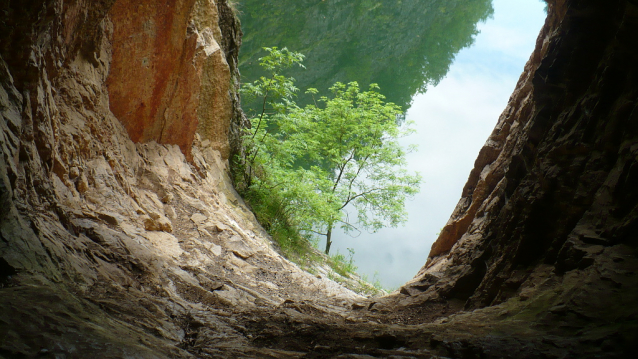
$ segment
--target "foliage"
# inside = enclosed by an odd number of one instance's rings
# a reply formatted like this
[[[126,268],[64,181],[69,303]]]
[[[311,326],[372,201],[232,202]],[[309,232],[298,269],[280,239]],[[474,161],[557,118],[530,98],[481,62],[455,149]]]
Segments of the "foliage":
[[[340,275],[346,277],[356,272],[357,268],[354,264],[354,249],[348,247],[349,255],[346,259],[346,256],[338,252],[334,255],[330,257],[330,263],[332,268]]]
[[[363,281],[370,284],[380,293],[390,293],[397,289],[395,288],[387,288],[383,286],[380,280],[378,271],[375,271],[375,272],[371,280],[365,275],[362,276],[362,281]]]
[[[279,71],[299,63],[303,57],[286,49],[265,48],[270,53],[259,61],[270,74],[242,88],[246,95],[264,98],[260,113],[252,118],[252,128],[245,138],[250,178],[248,198],[263,200],[265,209],[273,215],[263,219],[267,228],[283,228],[307,235],[314,233],[326,236],[326,255],[330,250],[332,229],[339,224],[346,232],[364,229],[374,231],[386,226],[396,226],[406,220],[405,199],[417,192],[420,181],[418,174],[412,175],[405,170],[405,153],[398,142],[398,138],[410,132],[396,125],[400,109],[392,103],[384,103],[384,97],[375,90],[377,85],[371,85],[370,91],[361,92],[356,82],[345,85],[337,82],[331,89],[334,98],[320,97],[317,103],[303,108],[297,106],[293,100],[296,90],[294,80],[281,75]],[[348,209],[355,209],[357,213],[356,221],[349,216]],[[313,88],[309,93],[317,93]]]
[[[461,49],[470,45],[478,32],[477,23],[488,18],[493,13],[491,0],[353,0],[349,1],[331,0],[319,1],[297,0],[241,0],[243,13],[241,18],[244,35],[239,67],[246,78],[255,78],[264,73],[257,60],[265,43],[294,48],[306,54],[307,71],[292,68],[290,74],[298,80],[297,85],[303,89],[316,87],[321,95],[329,95],[328,88],[338,81],[357,81],[363,89],[373,83],[378,83],[388,97],[388,101],[396,103],[406,110],[415,94],[424,91],[427,86],[437,84],[445,75],[457,52]],[[313,102],[311,97],[301,94],[296,104],[305,105]],[[260,108],[260,102],[245,102],[246,107]]]
[[[285,48],[281,49],[276,48],[263,48],[270,54],[260,59],[261,66],[269,71],[268,76],[261,76],[257,81],[242,85],[241,92],[246,96],[261,99],[261,107],[257,113],[253,113],[250,119],[252,127],[244,137],[244,144],[246,152],[245,159],[236,158],[233,165],[240,168],[234,172],[244,176],[240,178],[235,178],[236,186],[244,198],[251,207],[257,218],[264,228],[279,245],[284,255],[290,259],[302,265],[306,262],[312,262],[316,259],[313,253],[313,249],[308,237],[301,234],[297,225],[289,214],[294,210],[293,204],[289,199],[292,193],[280,191],[276,186],[269,185],[268,177],[270,173],[267,161],[257,162],[264,157],[259,155],[263,146],[255,145],[264,140],[270,140],[266,135],[273,130],[272,125],[275,121],[270,118],[282,115],[289,106],[294,106],[293,98],[298,89],[294,86],[294,79],[282,76],[281,71],[296,65],[301,66],[303,55],[292,52]]]
[[[250,188],[242,193],[246,201],[250,204],[255,215],[261,224],[279,246],[286,257],[302,265],[306,262],[313,262],[317,256],[313,254],[312,244],[307,237],[303,236],[286,215],[288,211],[288,205],[279,195],[276,190],[257,190]]]
[[[292,108],[281,125],[278,137],[292,146],[285,154],[292,162],[289,168],[302,173],[307,185],[314,189],[313,196],[318,196],[319,206],[311,209],[321,215],[302,226],[303,230],[325,235],[327,240],[325,253],[329,253],[333,227],[338,224],[347,232],[366,230],[375,231],[386,226],[397,226],[405,221],[407,214],[404,209],[405,198],[417,194],[420,181],[419,175],[411,175],[403,168],[406,164],[404,151],[397,140],[411,131],[402,129],[395,123],[400,110],[395,104],[383,102],[384,96],[373,90],[378,89],[374,83],[369,91],[361,92],[356,81],[346,85],[337,82],[331,89],[334,98],[321,97],[318,102],[323,105],[309,105],[304,108]],[[349,216],[348,209],[357,211],[356,219]]]
[[[244,83],[240,91],[250,97],[259,99],[261,103],[258,114],[252,113],[252,119],[257,119],[256,127],[252,132],[252,140],[256,136],[260,129],[263,121],[267,121],[268,116],[272,115],[285,113],[288,108],[297,106],[292,100],[298,90],[294,85],[294,78],[282,76],[281,71],[296,65],[303,68],[302,62],[304,57],[302,54],[289,51],[286,47],[280,50],[276,47],[270,48],[266,47],[262,48],[270,54],[261,58],[259,64],[268,74],[268,76],[262,76],[257,80],[252,83]]]

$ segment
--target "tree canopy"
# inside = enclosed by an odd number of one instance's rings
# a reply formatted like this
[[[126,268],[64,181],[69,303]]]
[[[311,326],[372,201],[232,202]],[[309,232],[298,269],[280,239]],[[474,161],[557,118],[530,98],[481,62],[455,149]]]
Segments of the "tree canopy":
[[[280,75],[280,70],[301,61],[301,56],[285,49],[268,48],[269,55],[262,58],[260,63],[271,73],[244,87],[245,94],[262,99],[262,110],[252,120],[253,127],[246,137],[249,163],[255,175],[250,189],[258,194],[273,191],[283,204],[279,207],[285,214],[286,219],[302,232],[326,236],[326,254],[330,251],[332,230],[338,225],[347,232],[363,230],[375,231],[386,226],[396,226],[408,219],[404,207],[405,200],[418,192],[421,177],[406,170],[405,151],[397,140],[411,131],[406,124],[400,126],[397,119],[402,112],[398,105],[384,102],[384,96],[377,92],[378,86],[372,83],[369,90],[361,91],[356,81],[346,84],[337,82],[330,89],[332,96],[321,96],[310,104],[300,108],[293,100],[296,90],[293,80]],[[317,89],[308,89],[308,94],[317,96]],[[357,216],[351,216],[350,211],[355,211]]]

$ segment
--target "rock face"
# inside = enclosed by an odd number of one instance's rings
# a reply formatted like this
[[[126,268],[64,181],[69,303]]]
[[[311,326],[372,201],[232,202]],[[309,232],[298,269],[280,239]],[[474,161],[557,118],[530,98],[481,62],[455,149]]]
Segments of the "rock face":
[[[328,280],[311,275],[279,256],[230,184],[226,159],[236,143],[243,119],[238,105],[236,61],[240,32],[227,0],[168,1],[156,2],[29,0],[0,4],[0,302],[0,358],[124,358],[350,357],[569,358],[623,358],[638,351],[638,257],[637,253],[638,177],[638,6],[632,1],[591,2],[571,0],[550,2],[548,19],[509,105],[478,158],[460,202],[421,272],[400,290],[384,298],[364,299]]]
[[[259,356],[234,316],[251,318],[253,312],[277,314],[298,310],[321,313],[342,321],[348,304],[359,296],[325,278],[317,278],[280,257],[230,184],[227,166],[231,129],[236,132],[241,123],[230,124],[242,111],[231,106],[238,101],[232,88],[239,38],[236,20],[225,1],[157,4],[119,2],[49,1],[3,3],[0,34],[0,227],[0,357],[78,357],[121,358],[234,357]],[[130,114],[116,111],[133,108],[144,100],[155,107]],[[148,56],[148,69],[138,65]],[[164,43],[147,43],[158,36]]]
[[[232,111],[230,91],[232,85],[230,68],[226,58],[227,49],[221,49],[222,35],[219,24],[219,9],[213,0],[168,0],[159,2],[150,0],[134,2],[118,1],[109,9],[109,19],[112,24],[112,61],[107,80],[110,108],[115,116],[123,123],[131,139],[135,142],[155,141],[162,144],[177,144],[190,161],[191,147],[196,131],[227,159],[230,155],[229,134]],[[224,37],[229,47],[238,48],[237,38],[228,34]],[[236,31],[235,23],[226,29]],[[221,9],[228,7],[224,2]]]
[[[584,269],[595,263],[596,255],[613,248],[635,248],[636,216],[638,192],[628,184],[638,182],[636,175],[638,148],[638,68],[633,64],[638,58],[638,38],[634,34],[638,24],[636,6],[627,2],[599,9],[593,4],[560,1],[551,6],[552,13],[538,39],[537,47],[495,129],[480,152],[457,207],[432,248],[428,263],[421,272],[425,274],[459,262],[458,257],[470,256],[461,262],[469,265],[460,277],[465,278],[457,288],[463,300],[471,297],[472,306],[484,306],[507,299],[529,274],[519,274],[517,283],[510,282],[510,294],[502,290],[502,284],[513,277],[516,269],[529,270],[539,264],[553,265],[559,275],[575,269]]]
[[[612,321],[636,332],[636,310],[638,206],[638,128],[638,7],[635,2],[619,1],[596,4],[592,2],[560,0],[549,4],[549,17],[537,41],[537,45],[513,94],[495,129],[480,152],[457,207],[432,249],[427,263],[415,278],[401,290],[410,297],[405,302],[418,303],[439,298],[460,300],[467,310],[526,300],[526,307],[554,306],[551,312],[532,317],[545,325],[559,318],[560,323],[582,327],[581,335],[590,334],[584,328]]]

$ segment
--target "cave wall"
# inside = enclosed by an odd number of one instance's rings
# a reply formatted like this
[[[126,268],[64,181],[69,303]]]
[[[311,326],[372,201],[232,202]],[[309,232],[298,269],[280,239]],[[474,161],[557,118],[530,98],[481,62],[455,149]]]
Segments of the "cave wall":
[[[238,104],[235,81],[238,76],[235,59],[241,38],[238,22],[225,1],[169,2],[154,5],[121,1],[102,1],[89,3],[82,1],[32,1],[28,2],[7,2],[2,5],[0,61],[2,72],[2,177],[3,219],[29,217],[38,212],[51,216],[72,232],[78,232],[69,221],[96,211],[109,212],[109,203],[102,203],[99,197],[105,195],[120,204],[136,199],[130,188],[135,185],[139,159],[131,142],[177,145],[188,161],[192,161],[192,147],[194,139],[203,148],[209,148],[220,156],[219,171],[226,172],[231,139],[230,128],[241,128],[243,118]],[[10,223],[11,232],[3,233],[5,262],[15,261],[11,267],[29,270],[46,267],[52,273],[61,271],[60,266],[52,263],[47,249],[37,245],[30,250],[27,241],[17,240],[27,233],[38,234],[37,226],[28,220]],[[113,185],[96,178],[95,159],[109,164]],[[139,104],[139,100],[152,102],[152,112],[125,112],[125,104]],[[159,216],[152,214],[151,227],[168,228],[168,220],[163,213]],[[91,191],[117,190],[91,198]],[[122,214],[130,217],[137,206],[133,204]],[[227,12],[222,25],[218,13]],[[96,207],[87,212],[86,202]],[[124,125],[124,135],[115,120]],[[210,81],[202,85],[200,77]],[[64,253],[59,253],[60,260],[64,261]]]
[[[208,0],[165,0],[167,1],[115,2],[107,14],[113,27],[110,42],[113,48],[111,66],[107,80],[110,108],[116,117],[123,123],[133,142],[144,142],[155,141],[162,144],[177,144],[188,159],[192,159],[190,149],[196,132],[205,140],[210,141],[215,149],[221,152],[224,159],[229,158],[231,150],[229,137],[236,89],[237,69],[233,57],[241,43],[237,21],[220,25],[219,10],[229,12],[227,3]],[[230,12],[224,19],[234,19],[234,15]]]
[[[60,2],[34,1],[17,3],[9,2],[3,5],[4,20],[0,25],[3,31],[2,56],[12,70],[12,75],[19,87],[30,86],[40,71],[45,71],[47,77],[56,78],[76,53],[82,54],[84,60],[96,64],[101,60],[106,66],[110,110],[124,125],[133,142],[155,142],[163,144],[177,144],[190,161],[191,147],[196,133],[200,134],[202,140],[207,141],[227,159],[239,150],[239,129],[247,123],[240,110],[238,93],[239,77],[236,58],[241,41],[240,24],[226,1],[199,0],[128,3],[124,1],[108,0],[89,5],[82,1]],[[101,36],[107,36],[109,45],[108,58],[101,58]]]
[[[638,103],[638,5],[629,1],[596,2],[573,0],[549,1],[549,14],[533,52],[503,114],[479,154],[456,208],[431,250],[428,261],[413,281],[403,288],[404,293],[425,298],[433,295],[465,301],[468,309],[501,303],[512,297],[527,298],[530,290],[549,277],[564,279],[566,274],[578,274],[600,282],[601,272],[614,273],[613,277],[634,276],[628,269],[635,265],[638,225]]]
[[[198,56],[198,61],[194,61],[199,46],[201,52],[220,52],[219,46],[206,51],[205,46],[212,47],[216,44],[198,44],[198,29],[194,26],[188,27],[195,0],[175,1],[166,1],[116,2],[108,13],[113,26],[112,41],[112,60],[107,82],[111,111],[125,126],[133,142],[147,142],[154,140],[160,143],[178,144],[185,153],[190,154],[190,147],[193,141],[198,122],[197,111],[199,100],[199,91],[195,90],[201,87],[202,65],[203,56]],[[206,32],[212,32],[211,28],[206,28]]]
[[[191,358],[203,350],[211,357],[259,357],[233,316],[244,318],[252,311],[274,313],[279,305],[317,297],[333,305],[358,295],[328,280],[308,274],[280,256],[233,188],[228,173],[228,155],[237,148],[243,118],[236,89],[238,84],[237,53],[241,38],[239,24],[227,1],[217,0],[146,2],[34,0],[1,2],[0,15],[0,358],[87,358]],[[153,104],[137,112],[140,103]]]

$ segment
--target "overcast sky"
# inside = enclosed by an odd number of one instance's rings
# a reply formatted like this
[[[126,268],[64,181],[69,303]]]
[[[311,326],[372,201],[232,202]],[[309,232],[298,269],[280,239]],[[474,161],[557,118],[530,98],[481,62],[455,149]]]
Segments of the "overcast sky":
[[[457,56],[446,78],[437,86],[428,90],[426,94],[416,96],[406,118],[415,122],[417,133],[406,139],[405,144],[417,143],[420,151],[409,155],[409,166],[412,170],[420,172],[424,180],[420,194],[407,204],[409,219],[405,227],[384,229],[374,234],[363,233],[355,239],[343,234],[335,235],[331,252],[349,253],[347,248],[353,248],[355,252],[354,258],[360,274],[366,274],[371,281],[376,271],[382,284],[387,288],[396,288],[412,278],[425,263],[432,244],[437,239],[437,234],[447,221],[460,197],[462,189],[480,149],[496,124],[534,47],[536,38],[545,20],[544,2],[537,0],[494,0],[495,16],[479,26],[480,33],[472,47],[462,50]]]

